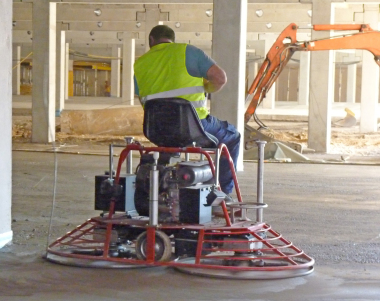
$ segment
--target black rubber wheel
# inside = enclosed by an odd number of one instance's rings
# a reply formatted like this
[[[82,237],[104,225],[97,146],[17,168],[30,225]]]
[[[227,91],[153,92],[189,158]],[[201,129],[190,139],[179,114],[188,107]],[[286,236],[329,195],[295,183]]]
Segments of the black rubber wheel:
[[[170,260],[172,254],[172,250],[170,238],[163,232],[159,231],[155,231],[155,261],[166,261]],[[136,245],[135,249],[137,258],[141,260],[146,260],[147,232],[143,232],[137,237],[136,241]]]

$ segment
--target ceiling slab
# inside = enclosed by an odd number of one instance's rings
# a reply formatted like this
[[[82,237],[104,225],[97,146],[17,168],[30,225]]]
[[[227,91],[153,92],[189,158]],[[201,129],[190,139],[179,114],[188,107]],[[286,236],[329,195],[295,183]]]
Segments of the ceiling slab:
[[[144,51],[146,29],[146,11],[152,9],[160,9],[160,21],[176,30],[176,42],[186,42],[197,46],[205,50],[211,49],[213,15],[212,17],[213,0],[197,0],[190,1],[172,0],[160,1],[152,0],[148,2],[140,0],[131,1],[123,0],[115,1],[79,0],[63,1],[57,3],[57,29],[67,31],[66,37],[71,47],[102,45],[107,49],[112,45],[122,43],[120,32],[132,32],[136,38],[136,52]],[[295,22],[300,28],[298,32],[308,38],[310,34],[312,4],[310,0],[268,1],[253,1],[249,0],[247,10],[247,44],[251,44],[265,34],[278,34],[290,23]],[[33,38],[32,25],[32,1],[14,1],[13,5],[14,35],[13,39],[14,43],[31,43]],[[336,23],[361,23],[363,16],[363,3],[378,3],[378,1],[364,1],[360,4],[356,1],[334,1]]]

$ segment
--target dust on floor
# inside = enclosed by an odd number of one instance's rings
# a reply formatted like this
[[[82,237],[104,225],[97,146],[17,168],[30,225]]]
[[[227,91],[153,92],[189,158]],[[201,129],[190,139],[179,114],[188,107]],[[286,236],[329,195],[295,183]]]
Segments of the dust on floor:
[[[361,133],[358,125],[350,127],[340,127],[332,125],[331,136],[330,154],[338,154],[356,156],[380,156],[380,132],[366,133]],[[283,121],[263,120],[269,129],[262,130],[262,132],[280,141],[298,143],[307,149],[308,137],[308,123],[301,121]],[[111,142],[116,143],[125,143],[124,137],[130,135],[126,132],[124,136],[110,135],[79,135],[62,133],[60,130],[59,118],[56,119],[56,142],[63,144],[84,144],[107,145]],[[13,142],[18,143],[29,143],[31,139],[32,127],[32,123],[31,116],[14,116],[12,132]],[[139,135],[133,135],[135,139],[144,144],[148,142],[142,133]],[[255,123],[249,123],[254,128],[258,127]]]

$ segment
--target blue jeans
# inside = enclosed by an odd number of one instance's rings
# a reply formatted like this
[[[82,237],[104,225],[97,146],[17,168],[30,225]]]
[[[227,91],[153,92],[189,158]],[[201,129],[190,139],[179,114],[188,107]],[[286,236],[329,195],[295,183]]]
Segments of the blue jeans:
[[[236,170],[237,161],[239,154],[240,139],[241,135],[234,126],[226,121],[222,121],[215,117],[210,115],[207,116],[207,117],[201,120],[204,130],[218,139],[220,143],[226,144],[233,162]],[[221,188],[224,193],[229,194],[232,192],[234,185],[232,174],[230,169],[228,161],[223,155],[220,160],[219,181]]]

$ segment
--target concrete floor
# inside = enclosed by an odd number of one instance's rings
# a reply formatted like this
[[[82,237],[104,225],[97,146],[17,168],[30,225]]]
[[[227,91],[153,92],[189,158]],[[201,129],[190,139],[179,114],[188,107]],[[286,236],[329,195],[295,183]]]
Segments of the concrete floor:
[[[13,197],[12,212],[14,237],[13,244],[0,249],[0,300],[14,301],[33,300],[156,300],[303,300],[380,300],[380,210],[379,165],[265,163],[264,180],[264,201],[270,205],[264,212],[264,220],[284,236],[316,260],[315,271],[311,275],[283,280],[226,280],[192,276],[167,268],[156,268],[125,270],[95,269],[64,266],[47,262],[43,258],[48,240],[49,223],[52,210],[54,181],[54,154],[32,146],[34,151],[13,151]],[[90,217],[100,214],[93,210],[94,176],[108,170],[108,157],[101,155],[87,155],[84,148],[80,155],[60,153],[56,156],[57,167],[57,183],[51,229],[50,242]],[[255,201],[256,163],[245,163],[245,171],[238,174],[244,201]]]

